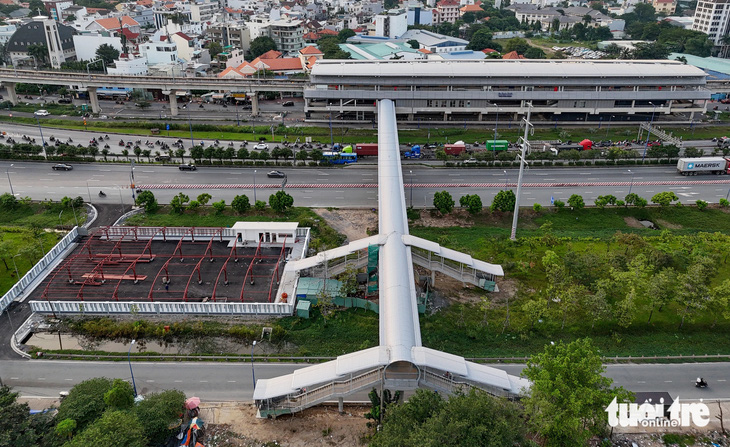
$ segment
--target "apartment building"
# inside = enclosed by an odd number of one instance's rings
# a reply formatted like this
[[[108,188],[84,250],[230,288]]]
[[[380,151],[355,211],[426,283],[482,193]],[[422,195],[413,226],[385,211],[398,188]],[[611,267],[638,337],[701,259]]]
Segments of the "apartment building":
[[[283,19],[269,22],[269,36],[273,39],[277,46],[278,50],[284,53],[295,54],[305,46],[304,39],[304,30],[303,21],[299,20]]]
[[[727,35],[730,30],[730,0],[699,0],[696,9],[692,29],[707,34],[710,40],[717,46],[723,45],[723,38]]]

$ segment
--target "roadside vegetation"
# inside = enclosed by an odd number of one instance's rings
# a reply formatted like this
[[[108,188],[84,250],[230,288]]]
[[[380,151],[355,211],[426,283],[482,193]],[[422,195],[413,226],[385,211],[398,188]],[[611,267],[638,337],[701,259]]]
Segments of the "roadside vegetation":
[[[77,221],[82,226],[86,219],[86,209],[81,198],[73,199],[67,197],[60,202],[45,201],[40,203],[31,202],[30,198],[19,199],[6,192],[0,196],[0,296],[9,290],[25,273],[29,270],[62,238],[66,231],[76,225]]]

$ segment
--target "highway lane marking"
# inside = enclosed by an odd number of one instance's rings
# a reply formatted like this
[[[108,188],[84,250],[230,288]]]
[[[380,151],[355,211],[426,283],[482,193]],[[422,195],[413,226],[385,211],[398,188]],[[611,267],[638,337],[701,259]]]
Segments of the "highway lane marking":
[[[342,196],[337,196],[334,198],[339,199],[344,199],[344,197]]]
[[[208,381],[206,380],[201,380],[198,382],[203,383],[208,383]]]
[[[36,380],[46,380],[46,378],[39,378]]]
[[[141,172],[148,173],[154,173],[157,171],[151,170],[144,170]]]
[[[230,383],[236,383],[236,381],[234,380],[230,380],[226,382]]]
[[[101,172],[112,172],[112,170],[108,169],[104,170],[106,169],[100,169]]]
[[[647,382],[643,381],[638,381],[637,383],[641,384],[645,384]]]
[[[303,199],[310,199],[313,197],[309,196],[303,196]]]
[[[67,381],[73,381],[73,379],[71,378],[67,378],[63,380]]]
[[[721,382],[726,382],[726,379],[719,379],[716,381]]]
[[[174,383],[182,383],[182,380],[174,380]]]
[[[588,175],[592,174],[592,172],[580,172],[579,175]]]
[[[666,381],[665,379],[664,383],[672,383],[672,381]]]
[[[152,380],[146,380],[147,383],[153,383],[156,381]]]
[[[9,379],[14,380],[19,380],[19,378],[17,377],[12,377]]]
[[[328,176],[331,174],[325,173],[318,173],[319,176]]]

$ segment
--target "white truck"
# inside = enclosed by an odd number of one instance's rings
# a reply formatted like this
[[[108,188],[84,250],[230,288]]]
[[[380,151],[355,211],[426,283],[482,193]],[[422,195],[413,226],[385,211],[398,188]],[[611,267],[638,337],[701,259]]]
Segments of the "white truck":
[[[682,158],[678,160],[677,167],[677,172],[682,175],[694,175],[707,173],[714,174],[726,174],[730,173],[730,159],[719,157],[703,157],[701,158]]]

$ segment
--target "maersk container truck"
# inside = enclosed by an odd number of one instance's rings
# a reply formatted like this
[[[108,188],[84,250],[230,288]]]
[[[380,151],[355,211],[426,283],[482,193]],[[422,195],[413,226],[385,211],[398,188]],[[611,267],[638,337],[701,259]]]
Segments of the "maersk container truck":
[[[701,158],[682,158],[678,160],[677,167],[677,172],[682,175],[694,175],[707,173],[716,174],[726,174],[730,173],[730,159],[719,157],[703,157]]]

